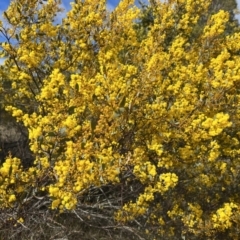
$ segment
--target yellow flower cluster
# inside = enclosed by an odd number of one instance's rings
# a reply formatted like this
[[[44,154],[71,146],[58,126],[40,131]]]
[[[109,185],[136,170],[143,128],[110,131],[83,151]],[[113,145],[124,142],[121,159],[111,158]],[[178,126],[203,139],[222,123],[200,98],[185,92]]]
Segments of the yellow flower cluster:
[[[155,151],[158,156],[160,157],[162,155],[163,151],[163,147],[162,145],[158,143],[157,139],[155,139],[150,143],[152,144],[148,144],[148,149],[151,150]]]
[[[203,37],[206,38],[212,38],[217,36],[218,35],[223,33],[225,29],[225,24],[229,19],[229,13],[222,10],[219,11],[219,12],[215,14],[211,17],[210,24],[205,27],[204,29],[204,33]]]
[[[205,129],[209,129],[209,135],[212,136],[216,136],[220,134],[224,129],[224,128],[228,127],[232,125],[232,123],[228,121],[229,119],[229,115],[221,112],[222,113],[218,113],[213,117],[215,118],[207,118],[202,124],[202,125]]]
[[[135,165],[134,168],[133,172],[138,178],[138,179],[142,181],[142,182],[153,181],[153,180],[157,173],[156,171],[156,167],[152,164],[149,162],[144,162],[142,166],[138,165]]]
[[[59,70],[60,69],[54,69],[54,70],[49,77],[49,79],[45,79],[45,84],[44,88],[41,89],[41,95],[39,98],[42,100],[46,99],[51,99],[58,96],[59,88],[62,88],[60,87],[64,86],[65,77],[64,76]]]
[[[190,214],[183,216],[182,220],[186,226],[190,227],[188,228],[193,228],[194,230],[194,225],[199,224],[199,221],[200,223],[202,219],[201,219],[203,212],[203,211],[199,205],[198,204],[194,204],[188,203],[188,206]]]
[[[231,228],[233,213],[239,202],[238,183],[240,144],[239,140],[240,130],[240,97],[239,90],[240,58],[239,54],[240,42],[240,32],[230,33],[225,31],[230,14],[222,10],[205,20],[210,2],[202,0],[188,0],[154,1],[149,8],[152,23],[141,32],[141,22],[147,13],[134,6],[134,0],[122,0],[112,12],[107,12],[105,0],[94,0],[76,1],[61,23],[55,24],[54,17],[60,9],[56,1],[51,0],[40,6],[38,1],[22,0],[25,4],[19,5],[16,1],[12,1],[6,13],[11,27],[6,33],[11,33],[11,41],[1,44],[6,60],[0,72],[1,105],[28,128],[30,144],[35,160],[31,169],[22,169],[20,160],[9,157],[0,168],[0,189],[1,207],[8,207],[21,201],[21,194],[33,188],[37,191],[44,188],[52,202],[51,209],[70,210],[77,206],[77,199],[93,186],[115,185],[130,188],[129,184],[133,182],[141,185],[141,189],[129,193],[130,197],[116,211],[115,216],[118,221],[131,221],[142,217],[147,219],[147,224],[155,224],[164,238],[170,238],[180,232],[177,226],[184,226],[184,231],[188,231],[200,238],[201,231],[213,236],[212,229]],[[222,199],[228,199],[234,203],[222,205]],[[29,20],[36,18],[36,23]],[[27,19],[24,14],[30,14]]]
[[[49,23],[46,23],[40,26],[40,30],[44,33],[47,33],[45,32],[49,33],[47,35],[50,37],[55,37],[57,33],[57,27],[54,26],[48,22]]]
[[[235,203],[230,202],[232,203],[225,203],[223,207],[217,210],[216,215],[215,213],[212,217],[212,219],[214,223],[214,228],[219,228],[224,230],[225,229],[229,229],[232,225],[232,219],[234,212],[235,211],[239,208],[238,207]]]
[[[1,202],[0,207],[11,207],[16,201],[16,200],[20,201],[19,197],[20,197],[23,192],[25,191],[26,187],[30,185],[34,186],[33,176],[33,172],[31,168],[27,171],[25,172],[22,171],[21,163],[20,159],[9,156],[0,168],[0,184],[1,182],[0,191],[0,200]],[[21,199],[22,202],[25,199]]]
[[[69,209],[74,209],[74,208],[76,205],[76,198],[72,193],[68,192],[64,192],[59,189],[60,188],[50,186],[49,188],[49,192],[50,196],[54,199],[52,202],[52,209],[54,209],[59,208],[62,213],[64,209],[71,210]]]
[[[164,173],[159,176],[159,182],[157,183],[157,187],[160,191],[161,192],[163,193],[167,191],[171,188],[173,188],[177,185],[178,181],[178,178],[176,174],[174,173]]]

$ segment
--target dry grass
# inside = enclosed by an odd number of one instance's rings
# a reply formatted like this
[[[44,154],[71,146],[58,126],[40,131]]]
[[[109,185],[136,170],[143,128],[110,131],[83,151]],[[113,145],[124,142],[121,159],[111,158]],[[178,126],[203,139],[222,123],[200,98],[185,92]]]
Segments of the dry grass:
[[[11,209],[1,209],[0,218],[0,239],[3,240],[37,240],[77,240],[75,239],[88,240],[94,239],[101,240],[113,240],[128,239],[130,240],[147,239],[143,237],[145,229],[141,224],[134,222],[128,225],[122,225],[114,221],[114,212],[120,208],[124,202],[129,201],[129,189],[126,185],[124,190],[122,184],[117,185],[107,185],[101,188],[93,187],[89,190],[87,194],[81,197],[75,210],[65,212],[60,214],[58,211],[50,209],[51,202],[47,195],[39,197],[33,196],[26,202],[23,204],[17,204]],[[134,183],[136,191],[140,191],[141,187],[138,183]],[[23,218],[24,222],[18,222],[19,218]],[[134,188],[132,185],[130,189]]]

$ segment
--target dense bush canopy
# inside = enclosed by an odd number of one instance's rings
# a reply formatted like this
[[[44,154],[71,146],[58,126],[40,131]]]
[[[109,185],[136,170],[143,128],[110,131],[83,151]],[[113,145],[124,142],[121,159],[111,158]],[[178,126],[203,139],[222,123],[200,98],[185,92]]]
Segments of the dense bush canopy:
[[[21,160],[10,155],[0,168],[0,206],[2,210],[16,209],[16,221],[23,222],[29,217],[26,212],[22,213],[20,209],[27,209],[34,199],[49,199],[51,209],[62,213],[76,211],[83,205],[100,208],[119,226],[131,226],[139,237],[156,236],[166,239],[202,239],[213,239],[221,237],[225,239],[238,239],[240,219],[240,178],[239,121],[240,81],[240,35],[238,26],[233,27],[231,32],[225,30],[229,23],[229,13],[222,10],[212,15],[208,15],[209,0],[183,0],[155,1],[152,5],[152,19],[143,32],[138,25],[146,12],[137,8],[131,0],[124,0],[111,12],[107,12],[105,0],[76,0],[71,9],[61,21],[55,21],[61,9],[58,0],[13,0],[4,15],[5,20],[0,23],[0,30],[5,39],[1,44],[2,54],[6,59],[0,70],[0,82],[1,104],[18,121],[28,128],[31,149],[36,160],[27,168],[22,167]],[[94,189],[98,191],[94,199],[87,198]],[[199,27],[200,21],[206,15],[207,20],[204,26]],[[103,190],[114,189],[107,195]]]

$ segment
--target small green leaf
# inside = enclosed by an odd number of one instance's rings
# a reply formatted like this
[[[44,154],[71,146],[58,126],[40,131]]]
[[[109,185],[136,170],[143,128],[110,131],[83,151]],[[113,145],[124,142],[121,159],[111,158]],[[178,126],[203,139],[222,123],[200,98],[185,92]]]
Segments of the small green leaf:
[[[118,112],[114,111],[112,117],[114,119],[118,118],[120,115]]]
[[[79,86],[76,82],[75,89],[78,93],[79,91]]]
[[[65,137],[67,134],[67,128],[66,127],[62,127],[61,129],[60,127],[59,133],[61,137]]]
[[[63,96],[61,95],[63,95],[63,90],[64,89],[60,88],[58,90],[59,95]]]
[[[121,101],[119,105],[120,108],[124,107],[124,106],[126,102],[126,96],[124,96]]]
[[[97,97],[94,93],[92,96],[92,101],[96,101],[97,99]]]
[[[11,176],[12,172],[12,164],[9,169],[9,178]]]
[[[92,133],[95,129],[97,124],[97,119],[95,118],[91,118],[91,127]]]
[[[18,3],[17,7],[17,11],[21,14],[22,13],[20,8]]]
[[[56,135],[56,133],[52,132],[50,132],[49,131],[48,136],[53,137],[57,136]]]
[[[4,15],[7,19],[10,24],[11,22],[6,12],[4,10]]]
[[[125,110],[125,108],[124,107],[120,107],[118,111],[119,113],[123,113]]]
[[[73,114],[76,107],[75,106],[71,106],[68,110],[68,112],[71,116]]]

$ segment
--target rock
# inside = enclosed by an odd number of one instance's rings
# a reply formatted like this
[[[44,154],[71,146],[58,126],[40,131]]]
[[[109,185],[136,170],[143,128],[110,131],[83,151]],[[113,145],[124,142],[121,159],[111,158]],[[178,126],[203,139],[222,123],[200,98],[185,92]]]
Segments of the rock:
[[[29,147],[28,131],[26,127],[25,127],[20,123],[16,122],[15,118],[13,118],[10,114],[3,110],[0,110],[0,162],[2,166],[2,164],[7,156],[8,156],[10,152],[12,156],[15,157],[19,158],[22,162],[23,167],[26,168],[30,167],[33,163],[34,159],[33,153],[31,151]]]

